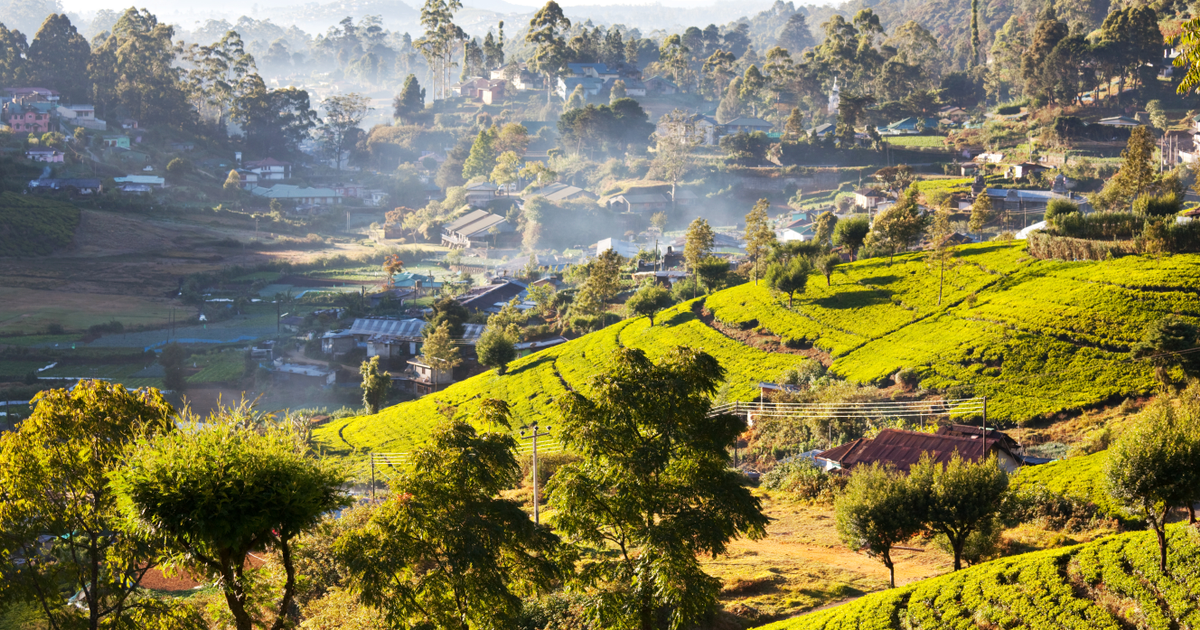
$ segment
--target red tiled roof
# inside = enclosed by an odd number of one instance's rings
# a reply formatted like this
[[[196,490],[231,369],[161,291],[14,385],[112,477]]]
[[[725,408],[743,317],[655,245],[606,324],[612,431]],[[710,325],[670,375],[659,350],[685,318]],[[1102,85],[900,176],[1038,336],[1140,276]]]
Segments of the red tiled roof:
[[[920,432],[891,429],[884,429],[875,439],[862,438],[820,453],[817,457],[835,462],[848,469],[860,464],[889,463],[899,470],[906,471],[926,453],[930,454],[937,463],[948,463],[956,452],[964,459],[977,462],[984,455],[983,440],[976,436],[969,437],[945,434],[929,434]],[[987,452],[1001,451],[1017,459],[1001,439],[989,440],[987,442]]]

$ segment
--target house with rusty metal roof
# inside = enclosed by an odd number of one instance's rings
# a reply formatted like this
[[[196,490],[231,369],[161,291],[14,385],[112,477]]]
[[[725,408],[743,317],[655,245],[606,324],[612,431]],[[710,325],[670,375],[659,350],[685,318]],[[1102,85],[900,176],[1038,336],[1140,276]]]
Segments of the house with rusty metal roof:
[[[878,463],[891,466],[900,471],[906,471],[926,454],[932,457],[937,463],[949,463],[956,453],[966,461],[978,461],[987,456],[995,456],[1003,469],[1011,473],[1022,465],[1023,459],[1014,446],[1016,442],[1004,434],[992,430],[971,432],[968,427],[960,430],[943,428],[934,434],[915,431],[884,429],[874,438],[860,438],[822,452],[816,456],[817,461],[830,469],[852,469],[857,466]],[[966,427],[966,425],[952,425],[952,427]]]

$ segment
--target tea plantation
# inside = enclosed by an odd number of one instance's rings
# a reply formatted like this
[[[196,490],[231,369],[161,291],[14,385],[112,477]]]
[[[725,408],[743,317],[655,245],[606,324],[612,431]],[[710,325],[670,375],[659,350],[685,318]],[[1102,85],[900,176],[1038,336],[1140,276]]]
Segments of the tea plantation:
[[[1165,574],[1158,569],[1158,548],[1153,532],[1138,532],[1109,537],[1092,543],[999,559],[957,572],[867,596],[850,603],[761,627],[761,630],[829,630],[911,628],[1040,628],[1117,630],[1121,628],[1195,628],[1200,621],[1200,611],[1194,603],[1200,594],[1200,532],[1185,525],[1169,526],[1169,568]]]
[[[80,211],[72,205],[62,201],[2,191],[0,195],[0,256],[22,256],[45,255],[71,244],[80,220]]]
[[[1081,501],[1093,504],[1108,516],[1122,518],[1127,517],[1104,488],[1104,472],[1107,459],[1107,451],[1102,451],[1089,455],[1076,457],[1027,468],[1022,470],[1016,480],[1017,486],[1030,487],[1043,487],[1048,491]]]
[[[749,400],[757,394],[757,382],[774,380],[801,360],[797,355],[769,352],[742,344],[701,321],[697,313],[701,306],[728,327],[767,331],[786,340],[802,340],[830,353],[834,374],[859,383],[882,383],[904,367],[918,371],[926,388],[989,397],[989,419],[1015,422],[1117,400],[1151,391],[1155,385],[1150,368],[1129,358],[1128,350],[1149,323],[1171,312],[1200,323],[1200,255],[1167,256],[1162,259],[1131,257],[1102,262],[1039,261],[1028,256],[1023,243],[989,243],[958,248],[955,267],[946,272],[942,303],[938,306],[938,279],[919,253],[847,264],[835,271],[828,287],[825,278],[815,274],[793,308],[763,285],[745,284],[667,310],[651,328],[646,318],[626,321],[515,362],[503,377],[489,371],[416,401],[391,407],[376,415],[339,420],[317,430],[316,437],[331,451],[377,450],[403,451],[420,442],[448,406],[465,415],[484,397],[503,398],[512,405],[517,423],[555,420],[555,397],[570,388],[582,390],[618,347],[640,348],[655,357],[678,345],[696,346],[714,355],[728,371],[728,382],[720,395],[727,400]]]

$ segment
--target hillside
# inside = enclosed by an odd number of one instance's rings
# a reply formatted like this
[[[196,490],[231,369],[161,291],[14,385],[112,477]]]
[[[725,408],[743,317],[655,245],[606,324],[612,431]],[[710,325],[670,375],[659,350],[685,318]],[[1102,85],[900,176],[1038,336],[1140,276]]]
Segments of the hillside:
[[[1196,627],[1200,614],[1194,603],[1200,592],[1200,534],[1194,528],[1180,525],[1168,528],[1170,555],[1167,575],[1159,571],[1157,547],[1153,532],[1139,532],[1109,537],[1092,543],[999,559],[960,571],[871,595],[840,606],[764,626],[760,630],[827,630],[857,628],[1019,628],[1103,629]]]
[[[749,346],[719,330],[762,328],[784,340],[810,344],[829,353],[834,373],[860,383],[882,383],[904,367],[919,371],[923,387],[989,398],[989,420],[1018,422],[1117,400],[1150,391],[1155,386],[1150,369],[1128,359],[1127,350],[1149,323],[1171,312],[1200,322],[1200,255],[1180,255],[1155,259],[1130,257],[1102,262],[1039,261],[1026,256],[1023,243],[969,245],[958,250],[959,267],[947,273],[942,306],[937,305],[938,282],[919,253],[897,256],[894,264],[879,258],[841,266],[827,288],[824,277],[814,276],[789,311],[786,297],[774,296],[762,285],[745,284],[669,309],[650,328],[646,319],[629,320],[515,362],[504,377],[488,372],[451,386],[437,394],[386,409],[377,415],[341,420],[321,428],[316,437],[333,452],[357,449],[403,451],[422,439],[444,405],[459,406],[462,414],[483,396],[509,400],[519,421],[555,419],[554,398],[568,387],[581,388],[618,346],[640,348],[655,356],[676,345],[693,345],[713,354],[728,371],[729,381],[721,396],[730,401],[755,398],[759,381],[774,381],[803,357]],[[709,311],[722,326],[706,324]]]
[[[1093,504],[1108,516],[1118,518],[1128,518],[1104,488],[1104,472],[1107,459],[1107,451],[1101,451],[1090,455],[1075,457],[1025,469],[1021,473],[1017,479],[1017,485],[1025,487],[1043,487],[1050,492]]]
[[[0,256],[20,256],[45,255],[71,244],[80,221],[80,210],[69,203],[14,193],[0,193]]]

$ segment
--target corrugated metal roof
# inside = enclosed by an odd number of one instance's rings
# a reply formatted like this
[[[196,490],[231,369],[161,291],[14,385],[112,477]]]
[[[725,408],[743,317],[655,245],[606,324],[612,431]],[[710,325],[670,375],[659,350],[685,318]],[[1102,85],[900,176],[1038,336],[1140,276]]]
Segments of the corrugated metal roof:
[[[487,214],[475,221],[452,230],[468,237],[474,236],[506,221],[504,217],[492,214]]]
[[[355,320],[350,330],[351,334],[358,335],[386,337],[414,340],[419,340],[422,336],[423,331],[428,322],[416,318],[401,320],[375,319],[360,318]],[[482,333],[486,326],[479,324],[464,324],[464,334],[462,339],[466,341],[477,339]]]
[[[948,463],[956,452],[965,460],[977,461],[984,456],[984,441],[977,436],[968,437],[942,434],[929,434],[920,432],[891,429],[884,429],[875,439],[862,438],[823,452],[818,457],[836,462],[844,468],[851,468],[859,464],[889,463],[899,470],[906,471],[912,465],[918,462],[925,453],[929,453],[937,463]],[[987,442],[987,452],[1002,451],[1019,461],[1002,439],[989,440]]]
[[[481,209],[477,209],[458,219],[445,226],[445,229],[454,231],[479,219],[480,218],[489,214],[489,212]]]

